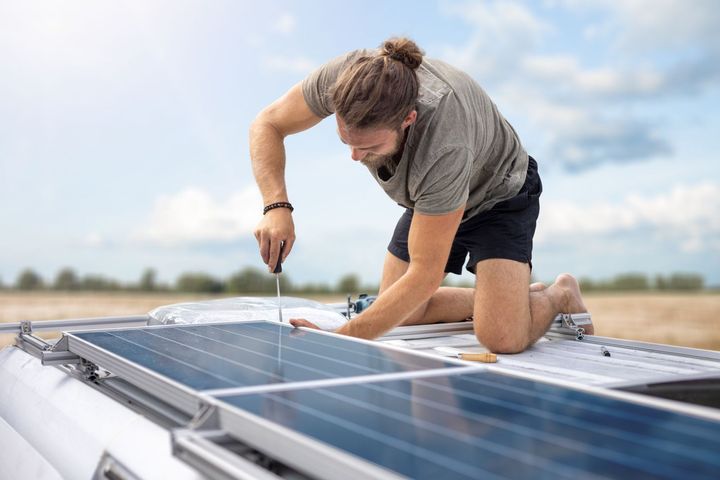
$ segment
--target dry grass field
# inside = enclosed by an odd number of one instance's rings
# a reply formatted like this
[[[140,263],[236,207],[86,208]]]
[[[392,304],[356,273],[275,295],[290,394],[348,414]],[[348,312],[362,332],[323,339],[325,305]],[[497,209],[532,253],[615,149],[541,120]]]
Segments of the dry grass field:
[[[716,350],[720,350],[720,293],[604,293],[586,295],[586,302],[592,314],[598,335]],[[160,305],[221,297],[181,294],[113,293],[0,292],[0,322],[16,322],[24,320],[36,320],[143,314]],[[342,296],[315,297],[320,302],[341,302],[346,299]],[[13,335],[0,335],[0,347],[13,342]]]

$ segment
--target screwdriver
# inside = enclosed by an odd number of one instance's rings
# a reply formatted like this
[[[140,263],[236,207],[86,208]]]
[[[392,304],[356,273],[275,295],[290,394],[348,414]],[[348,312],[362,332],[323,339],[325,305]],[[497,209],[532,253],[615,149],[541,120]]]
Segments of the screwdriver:
[[[285,242],[281,240],[280,246],[280,250],[277,262],[275,268],[273,272],[276,278],[277,295],[278,305],[278,317],[280,322],[283,322],[281,302],[280,285],[280,273],[282,273],[282,259]]]

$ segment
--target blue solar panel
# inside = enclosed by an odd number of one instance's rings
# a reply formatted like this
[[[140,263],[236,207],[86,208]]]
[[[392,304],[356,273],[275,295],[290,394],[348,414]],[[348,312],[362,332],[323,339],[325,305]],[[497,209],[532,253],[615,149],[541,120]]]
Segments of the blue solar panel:
[[[692,417],[675,412],[553,385],[486,372],[367,383],[281,392],[218,397],[221,401],[411,478],[618,478],[717,478],[720,471],[720,422]]]
[[[289,326],[262,322],[246,322],[229,324],[180,325],[175,326],[78,333],[72,335],[124,359],[196,390],[245,387],[272,384],[424,370],[458,366],[440,359],[428,358],[375,345],[309,331],[300,331]]]

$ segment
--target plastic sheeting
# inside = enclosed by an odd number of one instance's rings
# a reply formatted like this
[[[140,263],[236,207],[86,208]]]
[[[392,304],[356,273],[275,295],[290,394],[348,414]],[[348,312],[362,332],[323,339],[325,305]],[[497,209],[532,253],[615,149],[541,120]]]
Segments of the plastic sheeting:
[[[191,324],[267,320],[278,320],[278,299],[274,297],[235,297],[231,298],[206,301],[174,304],[159,307],[148,313],[151,318],[150,324]],[[311,300],[293,297],[281,297],[280,302],[282,307],[283,321],[288,323],[291,318],[303,318],[314,323],[324,330],[333,330],[340,327],[347,321],[346,317],[330,306]]]

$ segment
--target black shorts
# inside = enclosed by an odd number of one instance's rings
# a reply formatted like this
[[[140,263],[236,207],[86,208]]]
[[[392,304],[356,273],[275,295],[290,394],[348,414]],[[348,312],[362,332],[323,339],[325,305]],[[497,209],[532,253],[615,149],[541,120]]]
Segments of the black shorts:
[[[480,261],[493,258],[508,259],[529,264],[531,268],[533,238],[539,213],[539,198],[542,192],[542,183],[538,174],[536,161],[530,156],[526,179],[520,191],[516,196],[497,204],[490,210],[477,214],[461,223],[454,239],[445,270],[448,273],[461,274],[463,265],[469,253],[469,260],[466,267],[468,271],[475,273],[475,265]],[[413,209],[407,209],[397,223],[388,251],[401,260],[410,262],[407,239],[413,214]]]

